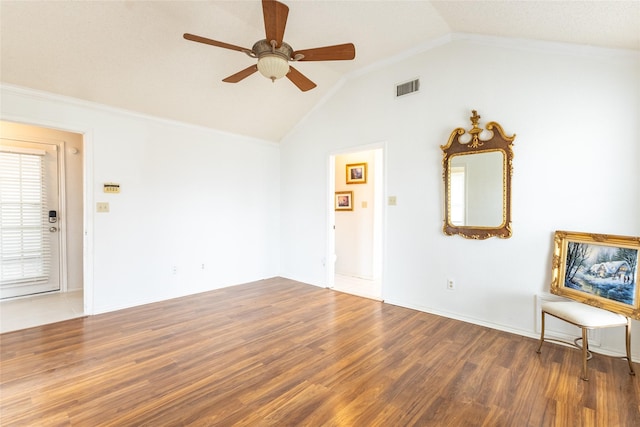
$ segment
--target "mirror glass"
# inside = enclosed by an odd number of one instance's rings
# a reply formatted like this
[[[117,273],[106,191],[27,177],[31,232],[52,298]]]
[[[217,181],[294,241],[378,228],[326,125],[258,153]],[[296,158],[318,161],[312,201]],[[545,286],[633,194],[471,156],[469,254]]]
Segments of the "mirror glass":
[[[498,151],[484,153],[455,155],[450,158],[450,169],[449,191],[451,203],[451,208],[449,212],[449,222],[456,226],[477,226],[500,227],[504,221],[503,207],[504,193],[504,154]]]
[[[443,176],[445,187],[445,209],[443,232],[448,235],[458,235],[471,239],[486,239],[490,237],[509,238],[511,234],[511,182],[513,153],[512,148],[515,136],[506,136],[500,125],[495,122],[487,123],[486,130],[478,126],[480,117],[474,109],[471,119],[473,127],[468,132],[459,127],[452,132],[446,145],[441,146],[443,153]]]

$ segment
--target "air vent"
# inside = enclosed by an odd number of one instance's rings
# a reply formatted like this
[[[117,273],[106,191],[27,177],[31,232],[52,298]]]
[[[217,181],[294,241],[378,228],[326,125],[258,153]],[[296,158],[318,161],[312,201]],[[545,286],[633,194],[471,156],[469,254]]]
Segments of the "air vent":
[[[406,95],[417,92],[419,91],[420,83],[418,79],[396,85],[396,97],[400,97]]]

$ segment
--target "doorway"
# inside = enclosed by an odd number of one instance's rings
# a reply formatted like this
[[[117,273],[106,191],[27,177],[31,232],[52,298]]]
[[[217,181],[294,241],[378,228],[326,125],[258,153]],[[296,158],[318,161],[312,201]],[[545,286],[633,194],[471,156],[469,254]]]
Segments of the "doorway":
[[[4,299],[60,290],[60,252],[61,234],[58,227],[59,197],[59,183],[57,145],[2,138],[0,144],[0,298]]]
[[[327,282],[332,289],[382,301],[382,265],[383,231],[384,147],[380,144],[359,148],[354,151],[332,154],[329,161],[331,198],[329,217],[330,228],[329,233],[328,275]]]
[[[10,178],[8,168],[3,167],[2,242],[2,279],[0,291],[0,299],[2,306],[2,332],[29,327],[80,316],[84,313],[83,295],[84,291],[84,206],[83,135],[75,133],[5,121],[0,121],[0,150],[3,154],[1,160],[14,169]],[[21,194],[17,203],[8,196],[16,191]],[[13,179],[14,184],[6,184]],[[17,185],[15,178],[20,178]]]

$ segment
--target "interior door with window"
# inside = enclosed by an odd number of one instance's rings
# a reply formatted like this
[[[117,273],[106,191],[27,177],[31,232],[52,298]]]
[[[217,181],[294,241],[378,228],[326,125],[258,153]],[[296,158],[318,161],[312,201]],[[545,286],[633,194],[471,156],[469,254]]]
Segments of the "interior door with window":
[[[59,183],[57,145],[53,144],[30,142],[8,139],[0,139],[0,298],[3,299],[60,290],[60,270]]]

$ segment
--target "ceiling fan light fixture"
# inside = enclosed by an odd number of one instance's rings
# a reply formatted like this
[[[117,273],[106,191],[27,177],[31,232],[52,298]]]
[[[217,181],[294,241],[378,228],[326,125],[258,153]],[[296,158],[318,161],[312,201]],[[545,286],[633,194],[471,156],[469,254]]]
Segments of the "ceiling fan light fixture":
[[[287,59],[280,55],[276,54],[262,54],[258,60],[257,67],[260,73],[264,76],[274,81],[283,77],[289,72],[289,64]]]
[[[283,40],[289,9],[286,5],[276,0],[262,0],[262,4],[265,32],[266,38],[256,41],[251,49],[187,33],[183,35],[185,39],[218,47],[242,52],[253,59],[257,59],[257,63],[225,78],[221,81],[228,83],[237,83],[258,71],[273,82],[285,76],[303,92],[316,88],[316,84],[310,80],[295,68],[289,66],[289,61],[324,61],[353,60],[355,56],[355,46],[350,43],[294,51],[292,47]]]

